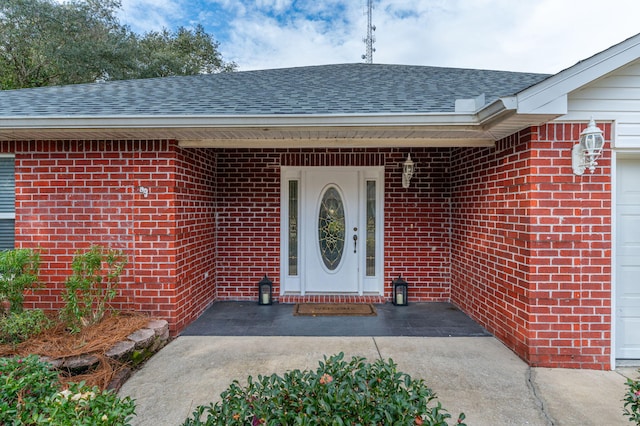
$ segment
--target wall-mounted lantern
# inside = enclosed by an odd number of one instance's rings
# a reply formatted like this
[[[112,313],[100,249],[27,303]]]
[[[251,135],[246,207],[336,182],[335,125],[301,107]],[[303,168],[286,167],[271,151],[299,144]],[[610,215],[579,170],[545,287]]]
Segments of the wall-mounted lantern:
[[[272,295],[272,291],[273,285],[272,281],[268,279],[266,274],[261,280],[258,285],[259,285],[259,294],[258,305],[271,305],[273,302]]]
[[[573,146],[572,151],[572,166],[574,175],[582,175],[587,168],[593,174],[597,165],[597,160],[601,155],[604,145],[603,131],[596,126],[595,122],[592,117],[587,128],[581,133],[579,143]]]
[[[392,301],[394,305],[399,306],[408,306],[408,284],[400,275],[398,278],[392,281],[393,293],[393,297]]]
[[[410,154],[408,154],[407,158],[403,164],[402,184],[403,188],[408,188],[410,184],[410,181],[414,174],[415,169],[415,165],[411,158]]]

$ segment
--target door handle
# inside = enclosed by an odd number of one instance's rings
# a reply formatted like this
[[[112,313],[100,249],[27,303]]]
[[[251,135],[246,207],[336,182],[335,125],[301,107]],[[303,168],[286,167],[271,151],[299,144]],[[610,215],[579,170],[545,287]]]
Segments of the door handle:
[[[354,253],[356,253],[357,245],[357,241],[358,239],[357,235],[354,234],[353,236],[354,244]]]

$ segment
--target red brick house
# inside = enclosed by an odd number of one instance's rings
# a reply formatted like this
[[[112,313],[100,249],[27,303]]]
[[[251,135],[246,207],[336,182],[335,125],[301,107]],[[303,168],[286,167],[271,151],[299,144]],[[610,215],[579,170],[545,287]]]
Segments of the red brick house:
[[[409,282],[409,301],[450,301],[472,317],[533,366],[611,369],[618,359],[640,359],[640,286],[633,273],[640,268],[640,195],[635,186],[640,177],[640,34],[552,76],[497,71],[372,64],[347,64],[102,83],[0,92],[0,205],[0,243],[5,247],[42,247],[42,279],[48,285],[29,299],[34,306],[55,309],[75,251],[97,244],[123,249],[129,260],[117,306],[167,318],[175,335],[214,302],[224,300],[257,300],[258,282],[266,274],[273,280],[275,300],[286,303],[301,300],[343,300],[385,302],[391,298],[391,280],[400,275]],[[576,175],[572,168],[572,149],[591,118],[604,133],[605,145],[594,171]],[[413,177],[403,185],[403,166],[409,155],[415,166]]]

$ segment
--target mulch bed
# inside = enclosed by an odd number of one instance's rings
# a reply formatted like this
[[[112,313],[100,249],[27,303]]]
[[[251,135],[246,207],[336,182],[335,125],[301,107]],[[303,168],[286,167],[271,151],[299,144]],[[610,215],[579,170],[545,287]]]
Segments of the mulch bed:
[[[107,314],[100,323],[86,327],[76,334],[72,334],[67,331],[64,324],[59,323],[41,334],[17,345],[5,344],[0,346],[0,356],[25,356],[33,354],[55,359],[91,354],[100,359],[98,367],[82,375],[73,375],[61,374],[61,383],[85,381],[87,385],[106,389],[116,374],[127,366],[103,355],[115,344],[124,340],[132,333],[146,326],[149,322],[149,317],[139,313],[118,313],[116,314]]]

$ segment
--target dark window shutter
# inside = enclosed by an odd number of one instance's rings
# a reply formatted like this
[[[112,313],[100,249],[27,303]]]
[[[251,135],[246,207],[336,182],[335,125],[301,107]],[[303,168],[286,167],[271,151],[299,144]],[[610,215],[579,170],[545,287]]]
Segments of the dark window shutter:
[[[13,157],[0,157],[0,249],[13,249],[15,242],[15,161]]]

